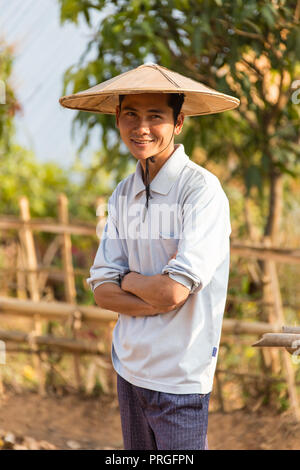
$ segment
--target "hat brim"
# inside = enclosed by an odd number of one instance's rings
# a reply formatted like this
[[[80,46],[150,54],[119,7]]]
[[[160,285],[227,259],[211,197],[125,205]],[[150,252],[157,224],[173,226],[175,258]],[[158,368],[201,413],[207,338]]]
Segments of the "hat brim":
[[[150,63],[141,65],[135,69],[128,71],[83,91],[77,93],[61,97],[59,101],[61,105],[67,108],[96,113],[115,114],[117,105],[119,104],[119,95],[153,93],[157,94],[174,93],[180,93],[185,95],[182,111],[186,116],[193,116],[217,113],[236,108],[241,102],[238,98],[219,92],[201,83],[159,65]]]
[[[75,109],[88,112],[110,114],[115,114],[117,105],[119,104],[119,95],[137,94],[146,93],[177,93],[180,91],[161,90],[159,91],[155,90],[139,91],[118,90],[118,92],[102,93],[85,93],[84,95],[74,94],[62,97],[59,100],[60,104],[65,107],[71,109]],[[231,96],[219,93],[218,95],[212,93],[191,91],[181,89],[180,92],[186,96],[181,110],[185,116],[196,116],[217,113],[236,108],[240,103],[239,99]]]

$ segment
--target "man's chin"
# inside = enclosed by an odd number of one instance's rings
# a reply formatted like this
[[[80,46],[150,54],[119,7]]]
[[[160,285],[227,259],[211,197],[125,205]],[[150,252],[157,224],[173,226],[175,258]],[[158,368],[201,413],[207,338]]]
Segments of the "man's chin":
[[[145,160],[150,157],[156,154],[157,152],[157,150],[153,148],[151,149],[136,149],[131,147],[130,150],[131,153],[136,159],[141,160]]]

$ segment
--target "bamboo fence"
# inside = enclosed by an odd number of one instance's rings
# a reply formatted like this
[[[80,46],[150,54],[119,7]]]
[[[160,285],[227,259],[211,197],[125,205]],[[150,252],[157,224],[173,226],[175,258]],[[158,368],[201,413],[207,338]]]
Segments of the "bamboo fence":
[[[7,351],[21,351],[33,354],[39,383],[39,394],[45,394],[45,380],[41,357],[44,352],[58,352],[73,355],[74,371],[77,389],[84,385],[80,368],[80,355],[95,355],[95,361],[88,371],[86,389],[90,391],[93,389],[96,365],[105,369],[110,369],[110,360],[101,341],[80,339],[79,333],[83,325],[97,326],[101,325],[107,327],[110,333],[118,317],[117,313],[102,309],[96,306],[78,305],[76,299],[75,279],[77,275],[89,276],[87,270],[73,268],[71,235],[100,237],[98,228],[103,229],[105,222],[104,215],[99,217],[96,232],[96,225],[79,222],[70,223],[68,212],[68,199],[61,193],[58,197],[58,219],[31,219],[28,200],[24,197],[19,200],[20,217],[5,216],[0,218],[0,233],[13,230],[17,232],[19,241],[17,249],[17,264],[13,267],[0,268],[0,275],[15,275],[17,299],[0,294],[0,315],[19,316],[32,320],[32,331],[26,332],[0,330],[0,340],[7,342]],[[225,335],[236,335],[235,338],[245,335],[251,335],[280,334],[284,323],[279,284],[271,281],[274,303],[269,306],[276,310],[275,322],[253,322],[224,318],[223,323],[221,343]],[[300,264],[300,250],[275,248],[268,246],[255,246],[231,242],[231,253],[246,258],[266,260],[275,265],[276,262],[294,264]],[[285,375],[292,407],[296,417],[300,420],[300,413],[294,371],[289,361],[285,358]],[[65,302],[41,300],[41,295],[50,277],[61,281],[64,287]],[[53,320],[69,323],[72,328],[72,338],[59,338],[49,334],[42,334],[42,324]],[[57,235],[50,244],[41,262],[38,261],[34,238],[34,232],[47,232]],[[217,391],[222,409],[224,409],[220,376],[227,371],[218,368],[216,372]],[[54,268],[51,263],[59,250],[62,263],[62,269]],[[227,301],[234,302],[240,300],[228,295]],[[105,201],[100,197],[96,202],[97,206]],[[0,392],[1,388],[1,368],[0,370]],[[257,305],[262,305],[261,301],[257,301]]]

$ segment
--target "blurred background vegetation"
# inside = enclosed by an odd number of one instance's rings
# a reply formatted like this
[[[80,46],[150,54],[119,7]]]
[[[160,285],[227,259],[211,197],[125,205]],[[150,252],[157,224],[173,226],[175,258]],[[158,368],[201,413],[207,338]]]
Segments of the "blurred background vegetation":
[[[295,84],[300,74],[300,1],[261,0],[257,1],[189,0],[128,0],[114,1],[92,0],[59,0],[62,23],[69,22],[77,23],[80,16],[89,24],[94,10],[104,15],[87,43],[85,52],[65,74],[61,95],[81,91],[148,61],[156,62],[218,90],[238,97],[242,101],[239,109],[218,114],[186,119],[184,131],[180,139],[191,159],[217,175],[229,199],[231,211],[232,240],[258,244],[269,238],[274,246],[300,249],[300,182],[299,90]],[[0,105],[0,215],[19,215],[18,199],[22,194],[28,196],[32,217],[57,217],[57,195],[63,191],[69,199],[70,220],[96,223],[95,201],[100,196],[108,197],[117,183],[135,169],[135,160],[120,141],[113,116],[80,112],[75,113],[73,131],[83,136],[70,174],[54,163],[39,163],[33,153],[20,146],[15,140],[14,117],[21,109],[9,81],[14,60],[12,48],[1,44],[0,75],[6,84],[6,105]],[[265,267],[263,263],[232,255],[226,317],[253,321],[266,320],[266,313],[262,311],[258,300],[263,298],[262,279]],[[258,373],[263,365],[264,357],[250,347],[254,337],[245,336],[222,343],[219,359],[220,367],[228,371]],[[283,301],[286,324],[300,324],[299,265],[279,264],[277,269]],[[237,380],[228,373],[223,378],[231,400],[235,389],[241,405],[264,394],[265,383]],[[72,236],[74,266],[89,270],[99,242],[97,238]],[[101,138],[99,147],[88,170],[81,165],[80,152],[88,145],[90,130],[99,126]],[[94,304],[93,297],[85,282],[85,276],[77,276],[77,303]],[[274,384],[279,409],[285,409],[288,404],[285,384]],[[12,231],[1,235],[0,267],[5,250],[17,234]],[[38,234],[35,243],[42,254],[51,239],[51,234]],[[56,300],[63,300],[62,287],[53,283],[53,295]],[[97,51],[94,60],[88,58],[90,50]],[[77,175],[77,183],[71,177],[71,173]],[[60,261],[58,257],[54,262],[59,267]],[[13,287],[9,294],[16,295]],[[296,378],[300,381],[300,370]]]

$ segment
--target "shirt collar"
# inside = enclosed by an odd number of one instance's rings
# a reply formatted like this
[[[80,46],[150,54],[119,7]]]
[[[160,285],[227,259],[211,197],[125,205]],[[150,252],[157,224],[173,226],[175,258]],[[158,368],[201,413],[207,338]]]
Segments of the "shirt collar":
[[[172,186],[179,176],[182,170],[189,160],[189,157],[185,153],[183,144],[180,144],[176,146],[175,150],[172,154],[163,165],[150,184],[150,190],[156,192],[160,194],[166,195],[170,190]],[[142,178],[142,167],[140,161],[138,161],[136,166],[136,170],[134,174],[133,187],[133,192],[134,196],[145,189],[145,185]]]

